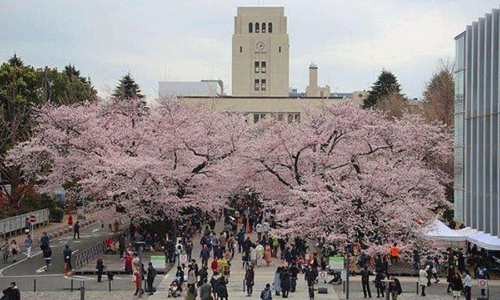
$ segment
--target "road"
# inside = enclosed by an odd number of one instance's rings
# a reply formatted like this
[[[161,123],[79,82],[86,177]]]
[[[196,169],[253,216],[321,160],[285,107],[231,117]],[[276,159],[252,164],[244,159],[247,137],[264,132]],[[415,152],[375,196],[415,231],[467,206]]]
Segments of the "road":
[[[62,252],[64,245],[69,244],[73,252],[76,253],[84,250],[96,243],[103,240],[106,236],[111,235],[105,228],[102,230],[99,224],[94,224],[92,225],[81,229],[80,234],[80,239],[74,240],[72,232],[62,236],[55,238],[51,241],[51,246],[53,254],[52,259],[52,264],[46,271],[44,267],[45,263],[40,248],[36,248],[32,250],[32,257],[28,259],[23,248],[20,255],[18,255],[18,261],[13,264],[10,258],[8,265],[0,264],[0,276],[4,277],[11,276],[21,276],[48,275],[62,274],[63,268],[63,256]]]

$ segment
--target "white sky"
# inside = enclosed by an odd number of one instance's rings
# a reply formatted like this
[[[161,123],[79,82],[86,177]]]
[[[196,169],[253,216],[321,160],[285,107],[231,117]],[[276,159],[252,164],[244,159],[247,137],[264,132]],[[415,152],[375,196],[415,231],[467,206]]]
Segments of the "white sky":
[[[222,79],[229,93],[231,85],[231,43],[237,6],[256,6],[264,2],[266,6],[285,6],[290,38],[290,87],[303,92],[308,83],[308,66],[313,61],[319,66],[319,85],[331,85],[332,91],[347,92],[369,89],[383,68],[390,70],[397,76],[404,92],[410,97],[420,97],[440,60],[454,60],[454,37],[474,21],[500,6],[500,1],[484,0],[294,0],[257,1],[229,0],[224,1],[202,0],[146,0],[142,1],[122,0],[62,0],[56,1],[0,0],[0,61],[5,61],[15,53],[27,63],[36,67],[48,66],[62,68],[70,62],[86,76],[90,76],[101,96],[105,97],[123,75],[129,71],[149,97],[157,97],[158,81],[198,81],[202,79]]]

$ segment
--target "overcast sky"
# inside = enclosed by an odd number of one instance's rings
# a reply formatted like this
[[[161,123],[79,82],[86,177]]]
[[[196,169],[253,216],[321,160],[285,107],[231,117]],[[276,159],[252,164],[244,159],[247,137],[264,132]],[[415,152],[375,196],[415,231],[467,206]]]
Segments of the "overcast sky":
[[[463,31],[467,25],[500,6],[500,1],[486,0],[290,0],[251,0],[191,0],[175,1],[171,0],[141,1],[114,0],[56,1],[0,0],[0,60],[4,62],[15,53],[27,63],[36,67],[48,66],[62,68],[70,62],[86,76],[90,76],[101,96],[106,97],[120,78],[129,71],[149,97],[157,97],[158,81],[198,81],[202,79],[222,79],[230,93],[231,81],[231,43],[237,6],[285,6],[290,38],[290,87],[303,92],[308,83],[308,66],[313,61],[319,66],[319,85],[331,85],[332,91],[347,92],[369,89],[382,69],[391,70],[397,77],[404,92],[410,97],[420,97],[426,83],[435,71],[440,60],[454,60],[454,37]]]

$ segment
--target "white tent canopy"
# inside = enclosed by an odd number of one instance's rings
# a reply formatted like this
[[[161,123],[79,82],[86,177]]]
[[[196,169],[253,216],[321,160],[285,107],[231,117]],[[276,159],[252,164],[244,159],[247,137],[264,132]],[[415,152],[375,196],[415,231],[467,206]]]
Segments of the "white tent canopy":
[[[467,239],[470,242],[477,245],[479,247],[487,249],[485,250],[500,251],[500,240],[498,237],[487,234],[481,231],[479,231],[475,233],[468,236]]]
[[[432,223],[427,226],[423,228],[424,237],[428,239],[455,242],[463,242],[467,240],[466,236],[465,236],[450,228],[444,224],[440,221],[436,219]]]

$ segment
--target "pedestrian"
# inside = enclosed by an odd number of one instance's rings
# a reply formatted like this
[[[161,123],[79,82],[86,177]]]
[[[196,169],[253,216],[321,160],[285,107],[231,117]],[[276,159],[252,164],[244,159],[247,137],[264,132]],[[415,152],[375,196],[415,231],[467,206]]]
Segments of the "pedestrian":
[[[459,273],[457,271],[457,274],[456,272],[452,281],[452,287],[453,295],[453,299],[459,300],[460,299],[463,288],[463,285],[462,280]]]
[[[141,270],[138,268],[137,268],[134,273],[134,282],[136,290],[134,294],[134,296],[139,296],[139,298],[142,294],[142,277]]]
[[[197,295],[198,295],[195,285],[190,285],[192,286],[189,286],[186,294],[184,299],[187,300],[196,300]]]
[[[427,285],[428,280],[427,282],[428,275],[425,269],[425,265],[424,267],[423,265],[419,272],[419,277],[418,281],[421,288],[421,296],[425,296],[425,289]]]
[[[21,299],[21,295],[20,291],[15,282],[11,282],[9,287],[3,290],[3,292],[4,296],[0,299],[5,300],[19,300]]]
[[[476,278],[479,279],[485,279],[489,280],[490,278],[489,271],[485,265],[484,262],[481,262],[477,268],[476,271]],[[481,291],[481,296],[485,297],[486,295],[486,289],[482,288]]]
[[[196,282],[196,275],[192,264],[191,263],[188,267],[187,281],[187,285],[188,289],[192,286],[195,286]]]
[[[207,278],[204,278],[203,283],[200,288],[199,291],[200,296],[200,300],[212,300],[212,289],[210,284],[208,283]]]
[[[223,300],[228,300],[228,293],[227,289],[228,279],[223,274],[219,279],[217,286],[217,293],[218,299]]]
[[[245,285],[247,290],[247,296],[249,297],[251,296],[253,291],[254,281],[255,276],[253,267],[251,266],[250,266],[246,269],[245,278],[244,276],[245,281]]]
[[[103,257],[101,255],[97,260],[96,264],[97,274],[97,281],[100,282],[102,278],[103,272],[105,268],[103,261]]]
[[[73,227],[73,218],[71,214],[70,214],[68,218],[68,225],[70,229]]]
[[[471,300],[471,293],[472,279],[470,274],[468,270],[464,270],[465,273],[463,279],[464,290],[465,300]]]
[[[42,254],[45,261],[46,266],[46,270],[48,269],[51,264],[51,261],[52,251],[50,247],[50,246],[47,245],[42,251]]]
[[[385,288],[383,280],[385,279],[385,274],[381,269],[377,269],[376,273],[375,284],[377,291],[377,298],[382,297],[384,297],[384,294]]]
[[[292,262],[292,266],[290,268],[290,292],[293,293],[296,291],[296,284],[298,277],[298,275],[300,272],[296,264]]]
[[[394,243],[392,247],[390,249],[390,254],[391,264],[397,266],[398,264],[400,248],[397,243]]]
[[[282,296],[284,298],[288,298],[288,296],[290,289],[291,284],[290,281],[290,275],[288,270],[286,267],[282,267],[281,275],[280,277]]]
[[[10,251],[12,254],[13,258],[13,262],[16,262],[17,258],[17,255],[19,251],[19,248],[17,244],[16,240],[13,239],[10,244]]]
[[[370,273],[368,270],[368,266],[367,268],[366,264],[361,272],[361,279],[364,296],[366,299],[367,295],[371,298],[371,293],[369,283],[369,279]]]
[[[270,288],[270,284],[268,283],[267,283],[264,290],[262,291],[260,296],[261,300],[272,300],[272,293]]]
[[[402,290],[400,282],[394,275],[391,275],[390,278],[391,281],[390,281],[388,293],[390,293],[392,300],[397,300],[397,296],[401,294],[402,294]]]
[[[133,268],[132,264],[133,258],[132,254],[130,251],[126,251],[125,254],[125,273],[128,275],[132,275],[133,273]]]
[[[418,251],[418,250],[415,249],[413,252],[413,269],[414,269],[416,274],[419,275],[420,265],[420,255]]]
[[[147,291],[149,295],[153,295],[154,291],[153,284],[155,278],[157,274],[157,270],[153,267],[152,261],[148,263],[147,276]]]
[[[439,260],[437,255],[434,259],[434,261],[432,269],[432,275],[435,279],[435,282],[433,283],[439,283],[439,280],[437,276],[439,272]]]
[[[73,239],[77,239],[76,238],[77,235],[79,240],[80,238],[80,225],[79,221],[76,221],[73,227],[74,235]]]
[[[275,270],[273,285],[273,290],[275,291],[275,295],[278,296],[280,295],[281,289],[281,282],[280,278],[282,267],[278,267],[276,271]]]
[[[184,248],[187,256],[187,260],[190,261],[192,260],[192,254],[193,246],[194,246],[192,241],[189,239],[188,239],[185,244]]]
[[[449,267],[451,268],[448,269],[447,280],[448,284],[447,289],[447,293],[450,294],[451,294],[452,283],[454,276],[455,272],[454,268]],[[428,285],[429,287],[429,282]]]
[[[31,256],[31,253],[33,242],[29,233],[24,241],[24,245],[26,250],[28,260]]]
[[[68,272],[72,270],[71,257],[72,259],[72,249],[68,246],[70,245],[66,244],[64,249],[63,250],[63,259],[66,270],[66,272]]]
[[[43,251],[46,246],[47,248],[50,244],[50,239],[46,232],[43,232],[41,237],[40,238],[40,249]]]
[[[178,291],[181,292],[182,292],[182,285],[184,281],[184,272],[181,266],[178,266],[177,268],[176,275],[176,279],[178,283]]]

